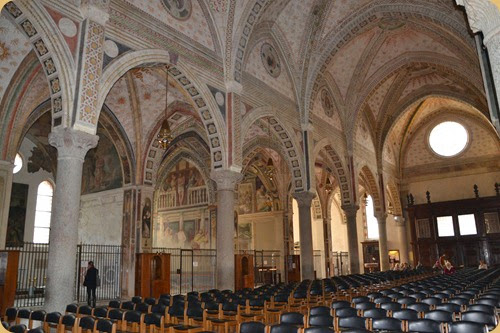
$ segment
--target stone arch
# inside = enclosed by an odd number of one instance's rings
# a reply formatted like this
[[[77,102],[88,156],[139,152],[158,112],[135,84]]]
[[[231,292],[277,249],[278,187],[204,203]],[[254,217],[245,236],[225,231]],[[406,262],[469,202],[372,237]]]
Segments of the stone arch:
[[[328,166],[334,174],[339,184],[340,188],[341,199],[342,205],[350,205],[354,204],[354,200],[355,196],[351,188],[351,183],[350,178],[349,171],[344,161],[335,149],[333,148],[334,146],[327,137],[316,144],[313,153],[313,162],[317,159],[320,153],[320,152],[324,150],[330,160]]]
[[[156,182],[155,189],[158,190],[160,185],[164,182],[168,172],[170,170],[178,163],[183,159],[192,163],[198,170],[202,176],[204,180],[207,187],[208,192],[209,204],[215,204],[215,183],[211,180],[210,173],[208,168],[203,168],[205,162],[202,157],[196,155],[191,151],[184,148],[178,148],[174,153],[170,155],[162,162],[158,171],[158,177]]]
[[[392,179],[387,182],[387,188],[388,192],[392,199],[393,207],[393,212],[394,216],[401,216],[403,215],[403,211],[400,198],[399,192],[397,186]]]
[[[284,155],[286,156],[285,160],[289,163],[289,169],[291,170],[292,178],[292,187],[293,191],[298,192],[305,190],[306,185],[304,181],[305,174],[304,173],[304,166],[303,157],[298,144],[290,133],[293,133],[275,116],[273,110],[266,107],[264,107],[254,111],[242,121],[242,138],[244,139],[251,125],[260,119],[267,118],[274,133],[274,137],[281,143],[283,151],[287,153]]]
[[[259,19],[260,15],[263,13],[263,9],[272,0],[256,0],[247,6],[242,16],[243,19],[239,22],[238,26],[240,27],[236,33],[234,40],[235,49],[232,50],[232,68],[227,68],[233,73],[231,78],[240,83],[241,83],[242,77],[243,64],[247,47],[255,24]],[[232,22],[234,20],[235,10],[234,5],[230,5],[228,22]],[[226,44],[228,42],[227,38],[230,38],[230,31],[227,32]],[[226,49],[226,57],[229,56]]]
[[[457,21],[442,12],[423,3],[416,1],[409,3],[397,3],[399,2],[384,3],[384,1],[373,1],[352,13],[350,17],[345,19],[337,28],[327,34],[323,40],[322,44],[328,46],[321,49],[317,62],[311,67],[309,84],[307,85],[305,93],[305,112],[310,112],[312,108],[312,96],[316,94],[318,90],[317,78],[320,73],[326,70],[327,64],[340,49],[344,45],[360,34],[372,28],[381,18],[394,15],[394,12],[401,12],[396,18],[425,20],[449,29],[455,32],[465,40],[470,37],[468,31]],[[470,48],[475,48],[472,44]]]
[[[45,9],[38,1],[19,0],[14,3],[13,1],[8,2],[5,6],[6,11],[13,22],[28,38],[42,66],[48,82],[51,99],[52,119],[52,127],[69,127],[71,124],[71,117],[73,105],[73,95],[70,88],[75,80],[74,65],[73,57],[54,23]]]
[[[226,150],[222,148],[226,146],[226,139],[224,130],[225,126],[225,122],[220,112],[213,110],[219,110],[213,98],[206,98],[203,96],[211,96],[208,87],[197,80],[195,75],[190,72],[187,66],[181,61],[171,66],[169,72],[171,76],[185,91],[187,95],[191,97],[193,105],[198,112],[205,128],[210,144],[212,167],[214,169],[222,168],[227,166]],[[170,63],[170,58],[171,54],[168,51],[159,49],[148,49],[139,51],[129,52],[114,60],[104,71],[101,78],[101,87],[97,105],[98,113],[105,99],[115,82],[129,70],[137,66],[160,63]]]
[[[364,164],[364,166],[360,168],[359,176],[363,178],[365,183],[368,188],[366,188],[367,192],[372,196],[374,204],[375,214],[384,212],[384,208],[383,197],[380,193],[378,186],[378,183],[374,175],[368,166]]]

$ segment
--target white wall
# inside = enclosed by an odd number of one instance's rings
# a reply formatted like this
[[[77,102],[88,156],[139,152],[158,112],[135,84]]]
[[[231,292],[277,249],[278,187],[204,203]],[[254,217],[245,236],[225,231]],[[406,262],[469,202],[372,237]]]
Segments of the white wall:
[[[123,204],[123,188],[84,195],[81,196],[80,216],[79,227],[79,243],[106,245],[121,245],[122,241],[122,226]]]
[[[343,215],[341,211],[336,204],[332,200],[331,211],[331,226],[332,248],[332,252],[348,252],[347,226],[343,219]]]

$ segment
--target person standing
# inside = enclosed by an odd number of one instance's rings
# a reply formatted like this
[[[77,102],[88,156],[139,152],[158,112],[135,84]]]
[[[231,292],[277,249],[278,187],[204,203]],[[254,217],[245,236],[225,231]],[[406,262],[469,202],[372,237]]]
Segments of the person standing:
[[[95,268],[93,261],[89,261],[88,264],[87,271],[86,271],[83,285],[87,288],[87,304],[90,306],[95,307],[96,305],[96,289],[98,282],[98,269]]]

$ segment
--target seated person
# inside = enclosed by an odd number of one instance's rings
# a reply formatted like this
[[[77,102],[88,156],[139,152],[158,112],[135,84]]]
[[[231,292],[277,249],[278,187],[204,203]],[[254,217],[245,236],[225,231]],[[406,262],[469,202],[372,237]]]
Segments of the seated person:
[[[445,261],[445,266],[443,272],[443,274],[447,275],[451,275],[455,273],[456,271],[456,270],[453,266],[449,260]]]
[[[484,260],[480,260],[479,266],[478,269],[482,269],[483,270],[488,269],[488,267],[486,263],[485,264]]]

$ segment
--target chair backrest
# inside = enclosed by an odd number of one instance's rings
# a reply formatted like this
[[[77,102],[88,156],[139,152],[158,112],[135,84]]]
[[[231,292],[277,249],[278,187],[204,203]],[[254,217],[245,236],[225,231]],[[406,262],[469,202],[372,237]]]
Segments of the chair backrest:
[[[304,326],[304,317],[301,313],[295,312],[285,312],[280,315],[280,323],[294,325],[300,326]]]
[[[387,311],[383,309],[379,308],[374,308],[376,309],[370,309],[363,311],[363,317],[366,318],[373,318],[371,319],[378,318],[385,318],[387,315]]]
[[[334,330],[327,327],[309,327],[304,330],[304,333],[332,333],[336,332]]]
[[[49,323],[58,324],[61,318],[61,313],[57,312],[51,312],[47,314],[46,313],[45,321]]]
[[[365,296],[356,296],[358,297],[353,297],[352,299],[352,303],[355,304],[359,303],[368,302],[370,301],[369,297]]]
[[[309,314],[310,316],[317,315],[329,315],[331,310],[328,307],[324,306],[316,306],[309,309]]]
[[[19,325],[14,325],[9,327],[9,331],[15,333],[24,333],[26,329],[26,325],[22,324],[17,324]]]
[[[110,333],[114,332],[113,331],[113,325],[117,325],[110,320],[104,319],[98,319],[96,326],[96,331]]]
[[[380,308],[385,309],[383,310],[388,310],[395,311],[400,310],[402,307],[402,305],[398,303],[394,302],[390,302],[392,303],[384,303],[380,304]]]
[[[442,303],[444,304],[439,304],[435,306],[435,309],[438,310],[443,310],[445,311],[457,313],[461,311],[461,306],[457,304],[451,303]]]
[[[199,317],[203,317],[203,309],[199,303],[193,304],[194,303],[189,303],[186,313],[189,318]]]
[[[270,327],[270,333],[298,333],[299,329],[296,326],[288,324],[275,324]]]
[[[402,304],[403,304],[407,305],[417,303],[416,298],[410,297],[403,297],[398,299],[397,298],[397,303]]]
[[[338,318],[346,317],[350,317],[357,316],[358,310],[357,310],[353,308],[340,308],[335,310],[335,317],[340,317]]]
[[[467,311],[461,313],[461,319],[465,321],[470,321],[482,324],[486,324],[490,327],[496,327],[498,323],[497,321],[497,317],[494,315],[489,314],[485,312],[479,311]]]
[[[118,300],[111,300],[110,302],[109,300],[108,307],[111,308],[120,308],[121,304],[122,303]]]
[[[124,311],[119,309],[110,309],[108,313],[108,315],[109,319],[118,320],[123,320],[124,315]]]
[[[400,331],[403,329],[402,326],[402,322],[399,320],[395,318],[385,317],[387,318],[377,318],[372,320],[372,329],[375,330]]]
[[[6,319],[9,321],[14,321],[16,319],[18,311],[16,308],[10,307],[12,308],[7,308],[6,313]]]
[[[355,304],[355,309],[361,310],[365,310],[372,309],[376,308],[376,304],[371,302],[363,302]]]
[[[283,303],[289,302],[288,301],[289,295],[287,294],[278,294],[274,296],[274,302]]]
[[[34,321],[45,321],[46,313],[44,310],[36,310],[31,313],[30,319]]]
[[[148,313],[149,311],[149,304],[145,303],[136,303],[135,310],[140,312],[143,313]]]
[[[410,309],[404,309],[400,310],[394,311],[393,310],[392,317],[400,320],[414,320],[418,319],[418,312],[414,310]]]
[[[430,309],[430,305],[423,303],[415,303],[413,304],[407,305],[407,308],[410,309],[420,312],[428,312]]]
[[[373,302],[377,304],[392,302],[392,299],[390,297],[384,296],[382,297],[375,298]]]
[[[433,305],[441,304],[442,302],[442,300],[438,298],[434,297],[429,297],[421,300],[421,302],[426,304]]]
[[[351,303],[347,301],[342,300],[340,301],[335,301],[331,303],[331,308],[334,309],[347,308],[351,307]]]
[[[266,329],[266,325],[264,323],[260,322],[252,321],[248,321],[250,322],[244,322],[240,324],[239,331],[241,333],[265,333]]]
[[[135,303],[131,301],[126,301],[121,304],[121,309],[126,310],[134,310],[135,306]]]
[[[441,333],[441,323],[428,319],[417,319],[415,320],[409,320],[408,323],[408,331],[412,332],[427,333]]]
[[[469,304],[469,300],[468,299],[460,298],[452,298],[448,300],[448,303],[460,305],[465,305]]]
[[[19,309],[18,314],[17,312],[17,317],[20,318],[25,319],[29,319],[31,315],[31,311],[28,309]]]
[[[86,316],[81,318],[80,317],[79,324],[77,325],[83,329],[90,330],[94,330],[95,324],[96,319],[90,316]]]
[[[453,321],[453,313],[447,311],[441,310],[436,310],[425,313],[425,318],[440,322],[449,322]]]
[[[142,297],[140,296],[133,296],[131,300],[132,302],[138,304],[136,303],[141,303],[142,301]]]
[[[87,305],[83,305],[79,307],[78,313],[80,314],[87,315],[91,315],[92,313],[92,307],[91,307]]]
[[[333,327],[333,317],[329,315],[313,315],[308,317],[308,326],[312,326],[329,327]]]
[[[498,305],[498,301],[494,299],[484,298],[480,298],[475,300],[475,304],[483,304],[492,306],[496,306]]]
[[[162,315],[159,313],[149,313],[144,316],[144,323],[147,325],[154,325],[158,327],[161,327],[162,321]]]
[[[483,325],[478,323],[466,321],[457,321],[459,322],[454,322],[450,323],[447,325],[449,333],[487,333],[488,329],[486,325]]]
[[[348,317],[338,318],[338,328],[347,328],[351,329],[361,328],[366,329],[366,319],[361,317],[356,316],[352,316]]]
[[[73,314],[67,314],[63,316],[61,320],[61,324],[67,327],[70,327],[75,325],[76,321],[76,316]]]
[[[224,302],[222,306],[222,310],[225,311],[237,311],[238,309],[238,303],[236,302]]]
[[[95,317],[102,318],[107,318],[108,313],[108,309],[105,307],[97,307],[95,308],[94,309],[93,314]]]
[[[72,304],[68,304],[66,307],[65,312],[68,313],[75,313],[75,315],[78,311],[78,305],[73,303]]]
[[[140,323],[141,317],[141,313],[137,311],[126,311],[124,316],[124,320],[127,322],[132,323]]]
[[[472,304],[467,307],[468,312],[469,311],[480,311],[495,315],[496,310],[495,312],[495,307],[483,304]]]

